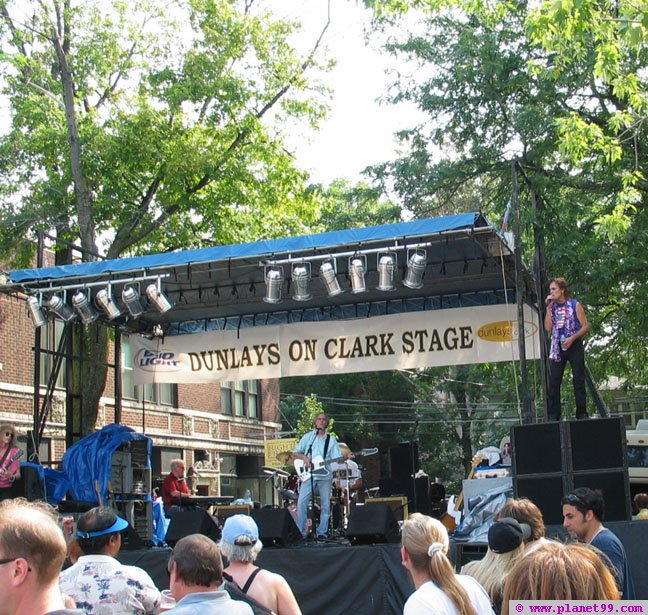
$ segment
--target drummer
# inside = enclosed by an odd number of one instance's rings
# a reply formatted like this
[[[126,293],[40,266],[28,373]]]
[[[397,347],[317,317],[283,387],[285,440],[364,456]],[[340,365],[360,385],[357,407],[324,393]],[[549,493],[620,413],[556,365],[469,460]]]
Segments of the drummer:
[[[331,470],[333,474],[335,487],[340,491],[343,502],[346,503],[346,497],[347,491],[356,491],[362,487],[362,477],[360,469],[357,463],[349,457],[353,455],[346,443],[339,443],[341,453],[348,458],[342,463],[335,463],[331,464]]]

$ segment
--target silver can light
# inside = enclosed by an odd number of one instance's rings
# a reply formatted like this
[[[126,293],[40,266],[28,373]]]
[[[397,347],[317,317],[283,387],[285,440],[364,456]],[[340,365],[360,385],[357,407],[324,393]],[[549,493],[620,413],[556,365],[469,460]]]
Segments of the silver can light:
[[[349,258],[348,270],[352,291],[355,294],[368,291],[365,284],[366,260],[358,256]]]
[[[284,278],[283,269],[276,267],[268,267],[265,273],[266,292],[263,298],[264,303],[265,302],[274,304],[282,302],[281,294]]]
[[[66,323],[74,319],[75,314],[72,308],[64,302],[60,295],[54,294],[49,299],[46,306],[58,317]]]
[[[379,257],[378,266],[379,282],[377,289],[381,291],[390,291],[394,290],[394,286],[393,282],[395,266],[395,258],[393,254],[384,254]]]
[[[87,293],[80,289],[72,296],[72,304],[79,315],[83,324],[89,324],[95,321],[99,315],[90,302],[88,295]]]
[[[320,276],[326,289],[327,293],[330,297],[340,294],[344,292],[341,287],[337,278],[336,271],[333,261],[324,261],[320,267]]]
[[[33,323],[34,327],[38,328],[44,326],[47,322],[47,320],[42,309],[40,302],[38,298],[34,296],[29,296],[27,299],[27,307],[29,315]]]
[[[95,296],[95,303],[105,312],[108,319],[112,320],[120,316],[122,312],[112,295],[111,288],[99,290]]]
[[[166,296],[161,289],[161,284],[159,282],[148,285],[145,292],[149,300],[161,314],[170,310],[174,305]]]
[[[417,251],[411,253],[408,259],[408,264],[406,274],[403,280],[403,284],[408,287],[413,289],[417,289],[423,287],[422,279],[426,269],[427,261],[425,252]]]
[[[310,287],[310,278],[311,276],[310,265],[306,263],[301,263],[293,265],[291,276],[294,288],[292,298],[296,301],[309,301],[312,297],[309,287]]]
[[[122,299],[128,311],[133,318],[137,318],[145,311],[139,299],[139,291],[133,286],[125,286],[122,292]]]

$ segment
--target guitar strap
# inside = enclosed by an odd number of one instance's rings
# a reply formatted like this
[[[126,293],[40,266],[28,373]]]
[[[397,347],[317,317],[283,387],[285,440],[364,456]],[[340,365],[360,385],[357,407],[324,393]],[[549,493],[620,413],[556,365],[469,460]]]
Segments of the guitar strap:
[[[324,447],[323,459],[326,460],[327,453],[330,440],[330,434],[327,434],[327,435]]]
[[[0,460],[0,468],[3,468],[5,461],[9,455],[9,454],[11,450],[10,446],[8,445],[1,459]]]

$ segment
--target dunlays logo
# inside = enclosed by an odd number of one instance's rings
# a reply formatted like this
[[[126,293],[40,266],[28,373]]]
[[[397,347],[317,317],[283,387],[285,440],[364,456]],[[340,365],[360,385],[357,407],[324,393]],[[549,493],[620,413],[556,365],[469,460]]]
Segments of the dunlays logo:
[[[509,342],[518,339],[518,326],[516,321],[508,320],[504,320],[485,324],[477,330],[477,336],[485,341],[494,342]],[[532,322],[524,321],[524,332],[525,338],[528,338],[536,333],[539,327]]]
[[[157,352],[146,349],[142,349],[135,355],[135,365],[144,371],[158,371],[161,367],[164,372],[181,371],[181,362],[175,358],[175,353],[167,351],[165,352]]]

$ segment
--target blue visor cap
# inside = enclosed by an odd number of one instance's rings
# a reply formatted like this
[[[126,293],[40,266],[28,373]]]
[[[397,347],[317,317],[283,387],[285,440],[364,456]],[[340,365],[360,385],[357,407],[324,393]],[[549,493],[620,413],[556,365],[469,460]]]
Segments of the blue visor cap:
[[[129,524],[126,520],[118,516],[114,524],[107,528],[102,530],[90,532],[85,532],[77,530],[76,534],[77,537],[86,539],[114,533],[122,531],[128,528]]]

